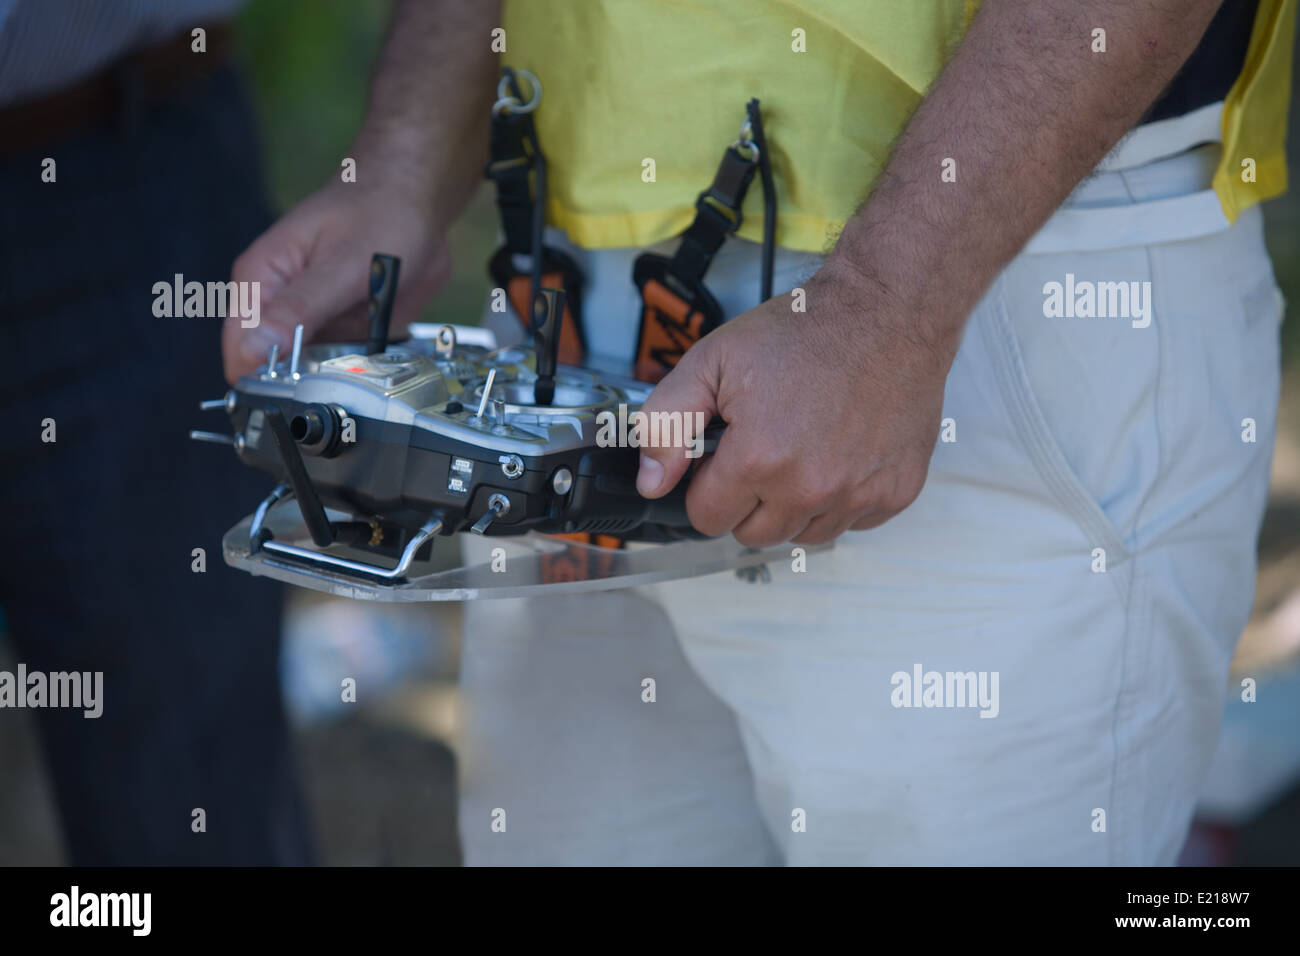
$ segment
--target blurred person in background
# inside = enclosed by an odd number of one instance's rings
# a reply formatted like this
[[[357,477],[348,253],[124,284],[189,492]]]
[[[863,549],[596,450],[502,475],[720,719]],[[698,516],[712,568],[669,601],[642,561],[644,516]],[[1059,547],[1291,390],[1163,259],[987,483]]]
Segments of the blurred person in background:
[[[186,439],[200,420],[197,405],[221,381],[219,318],[155,318],[153,285],[181,273],[187,281],[225,281],[234,257],[270,220],[259,170],[254,124],[241,82],[229,59],[230,18],[241,0],[0,0],[0,347],[8,360],[0,402],[7,438],[0,448],[0,499],[8,505],[6,547],[0,557],[0,602],[17,658],[30,671],[103,671],[102,717],[87,720],[76,708],[35,710],[71,864],[290,864],[310,862],[309,840],[278,678],[281,589],[228,570],[219,547],[235,500],[253,503],[264,494],[261,481],[232,457]],[[195,573],[195,548],[204,548],[206,571]],[[54,441],[42,441],[45,420],[54,420]],[[0,733],[14,713],[0,710]]]

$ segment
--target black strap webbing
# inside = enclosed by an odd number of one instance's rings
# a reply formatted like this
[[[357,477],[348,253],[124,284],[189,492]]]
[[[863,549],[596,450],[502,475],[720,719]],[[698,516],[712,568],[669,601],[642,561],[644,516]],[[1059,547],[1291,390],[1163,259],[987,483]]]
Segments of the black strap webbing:
[[[505,240],[504,247],[512,261],[522,257],[531,263],[531,299],[535,298],[541,287],[544,257],[543,239],[547,188],[547,164],[537,134],[531,108],[520,110],[493,107],[490,141],[490,159],[484,174],[496,183],[499,213]],[[511,67],[503,67],[503,77],[511,97],[522,104],[523,98],[516,74]],[[540,98],[540,87],[533,90],[535,97]]]
[[[742,223],[741,209],[745,195],[759,166],[757,160],[747,158],[733,145],[727,148],[712,185],[697,198],[695,219],[683,235],[669,267],[669,274],[691,290],[698,285],[727,236],[736,231]]]
[[[534,201],[532,193],[532,174],[537,153],[535,134],[531,115],[502,111],[494,116],[491,125],[490,158],[485,175],[496,184],[497,201],[506,244],[514,254],[531,254]]]

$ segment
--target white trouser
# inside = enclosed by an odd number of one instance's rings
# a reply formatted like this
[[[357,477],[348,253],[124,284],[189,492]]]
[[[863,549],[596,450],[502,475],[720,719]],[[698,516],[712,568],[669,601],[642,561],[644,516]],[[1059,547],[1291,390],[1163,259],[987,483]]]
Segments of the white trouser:
[[[1066,252],[1054,226],[1006,269],[973,313],[947,383],[944,412],[952,427],[936,447],[925,488],[912,507],[877,530],[844,535],[832,551],[808,555],[806,571],[773,565],[771,583],[748,583],[729,573],[593,596],[478,602],[467,607],[461,679],[467,705],[460,827],[467,863],[1144,864],[1174,862],[1217,737],[1231,653],[1252,605],[1255,537],[1265,504],[1278,398],[1280,298],[1265,249],[1258,208],[1243,214],[1234,227],[1182,241],[1101,249],[1108,209],[1130,223],[1136,205],[1205,191],[1213,156],[1191,154],[1142,169],[1099,174],[1074,193],[1067,212],[1092,211],[1092,236]],[[640,313],[629,275],[635,250],[573,251],[588,275],[587,330],[595,350],[629,357]],[[1044,317],[1045,283],[1066,281],[1151,283],[1154,319]],[[918,670],[998,679],[996,707],[895,705],[927,701],[894,676]],[[730,316],[754,305],[758,294],[758,249],[731,240],[706,278]],[[777,293],[799,284],[816,266],[815,256],[779,254]],[[954,705],[963,682],[945,683],[935,701]],[[643,702],[644,678],[655,679],[655,702]],[[815,401],[822,382],[789,401]]]

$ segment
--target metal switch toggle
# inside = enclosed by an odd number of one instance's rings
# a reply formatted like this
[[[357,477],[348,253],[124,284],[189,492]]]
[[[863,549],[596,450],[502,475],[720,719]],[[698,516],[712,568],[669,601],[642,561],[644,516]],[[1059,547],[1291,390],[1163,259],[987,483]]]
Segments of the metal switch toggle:
[[[483,535],[497,518],[506,514],[510,509],[510,503],[507,497],[499,493],[493,493],[488,500],[488,510],[470,529],[473,533]]]

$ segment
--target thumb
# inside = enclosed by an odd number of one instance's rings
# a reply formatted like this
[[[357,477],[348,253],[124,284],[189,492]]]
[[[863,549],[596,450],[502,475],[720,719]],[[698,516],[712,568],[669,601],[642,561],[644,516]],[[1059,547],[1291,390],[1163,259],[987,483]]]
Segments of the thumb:
[[[647,498],[657,498],[666,494],[676,486],[699,453],[698,449],[703,440],[703,427],[717,412],[715,390],[703,373],[706,366],[703,361],[689,362],[685,359],[656,386],[640,410],[646,417],[649,441],[663,440],[642,447],[637,482],[638,493]]]
[[[287,356],[296,325],[304,325],[304,341],[310,341],[320,328],[350,306],[364,301],[367,272],[353,257],[337,254],[313,262],[298,273],[287,276],[278,274],[270,281],[249,271],[248,279],[255,281],[260,279],[260,308],[249,322],[227,320],[223,345],[228,369],[240,373],[250,372],[264,361],[271,345],[279,345],[281,356]],[[233,274],[236,280],[243,279],[241,263],[237,263]]]

